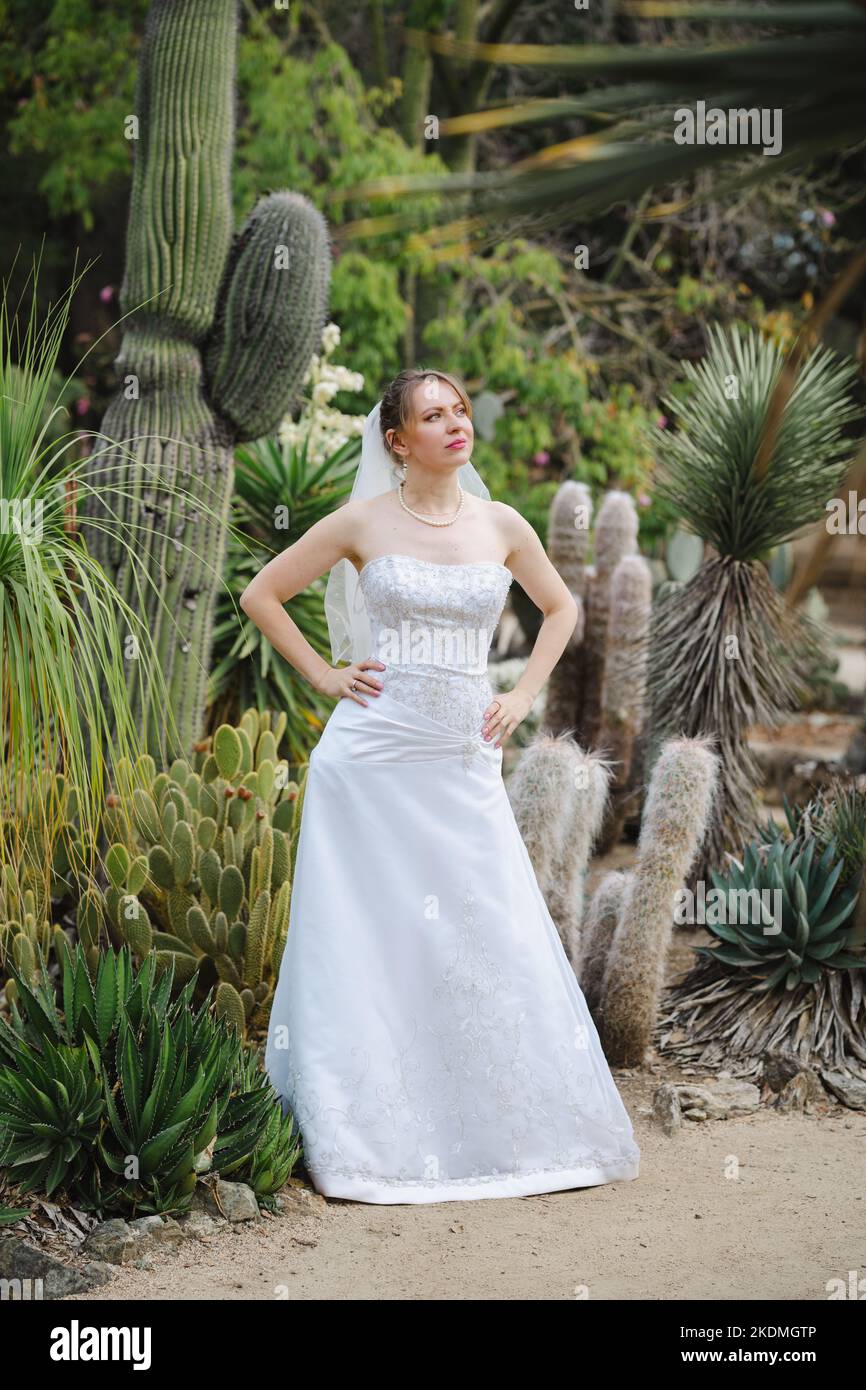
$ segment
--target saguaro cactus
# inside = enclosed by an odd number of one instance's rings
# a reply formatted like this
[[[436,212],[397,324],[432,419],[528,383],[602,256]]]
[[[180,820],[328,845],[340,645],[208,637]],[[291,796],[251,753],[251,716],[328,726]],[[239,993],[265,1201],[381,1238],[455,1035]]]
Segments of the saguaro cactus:
[[[90,547],[128,601],[143,610],[160,653],[178,744],[165,744],[165,710],[140,710],[146,746],[163,760],[186,753],[200,733],[209,669],[215,599],[221,575],[233,481],[234,444],[267,435],[290,410],[326,320],[330,257],[325,220],[307,199],[286,191],[265,195],[232,239],[231,173],[238,0],[153,0],[142,47],[135,103],[138,122],[121,309],[130,313],[116,365],[124,382],[104,415],[102,452],[92,465],[92,481],[108,468],[126,484],[120,514],[88,529]],[[139,537],[132,554],[121,540],[129,527]],[[90,499],[86,515],[98,514],[98,498]],[[140,699],[131,662],[133,701]]]

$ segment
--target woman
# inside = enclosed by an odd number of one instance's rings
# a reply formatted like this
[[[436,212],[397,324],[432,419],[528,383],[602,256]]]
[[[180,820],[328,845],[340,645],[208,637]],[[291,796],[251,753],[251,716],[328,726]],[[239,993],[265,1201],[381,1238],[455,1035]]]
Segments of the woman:
[[[541,893],[501,778],[502,746],[523,720],[574,630],[577,606],[530,525],[509,505],[492,501],[470,461],[473,439],[470,402],[462,385],[446,372],[402,371],[367,418],[353,497],[265,567],[240,597],[243,608],[281,654],[320,691],[339,700],[309,760],[286,945],[272,1010],[265,1060],[269,1078],[300,1126],[307,1168],[317,1190],[327,1196],[388,1204],[516,1196],[637,1177],[640,1153],[588,1011]],[[488,650],[514,577],[545,615],[530,658],[515,689],[494,697],[487,673]],[[334,667],[311,649],[282,605],[330,569],[326,600]]]

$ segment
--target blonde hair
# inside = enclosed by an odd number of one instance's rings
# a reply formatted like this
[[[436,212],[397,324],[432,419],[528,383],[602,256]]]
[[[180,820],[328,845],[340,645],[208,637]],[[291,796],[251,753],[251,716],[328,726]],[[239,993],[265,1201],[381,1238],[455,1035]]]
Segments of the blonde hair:
[[[393,453],[387,439],[387,431],[405,429],[410,422],[410,409],[412,405],[414,389],[418,383],[434,378],[444,381],[451,385],[460,398],[471,420],[472,408],[466,388],[458,378],[446,372],[416,368],[406,368],[390,384],[383,395],[380,407],[380,427],[384,446],[396,467],[402,467],[403,460]]]

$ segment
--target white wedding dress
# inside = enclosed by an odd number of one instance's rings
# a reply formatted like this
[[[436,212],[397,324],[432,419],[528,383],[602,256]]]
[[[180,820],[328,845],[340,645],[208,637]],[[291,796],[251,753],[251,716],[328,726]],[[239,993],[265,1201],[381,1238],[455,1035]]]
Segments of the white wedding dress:
[[[502,750],[481,736],[482,715],[494,696],[487,672],[488,649],[513,579],[498,562],[440,563],[386,553],[366,564],[360,579],[373,633],[372,654],[385,663],[382,695],[338,701],[311,756],[303,803],[287,940],[272,1009],[265,1062],[272,1083],[300,1129],[307,1168],[318,1193],[386,1205],[519,1196],[637,1178],[640,1158],[629,1117],[603,1055],[597,1032],[542,895],[502,781]]]

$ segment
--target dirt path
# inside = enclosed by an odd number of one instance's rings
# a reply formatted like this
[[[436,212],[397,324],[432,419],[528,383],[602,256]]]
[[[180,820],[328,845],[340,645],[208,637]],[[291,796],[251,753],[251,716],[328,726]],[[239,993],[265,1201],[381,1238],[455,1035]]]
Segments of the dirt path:
[[[190,1241],[151,1270],[122,1270],[114,1281],[72,1301],[180,1299],[417,1300],[431,1299],[560,1300],[583,1296],[598,1299],[663,1300],[686,1297],[704,1300],[827,1299],[826,1281],[866,1273],[866,1197],[863,1183],[866,1117],[831,1105],[813,1116],[762,1111],[734,1120],[686,1124],[670,1139],[643,1113],[659,1077],[613,1073],[631,1115],[642,1154],[641,1176],[636,1181],[524,1198],[386,1207],[318,1198],[305,1216],[280,1216],[239,1226],[206,1241]],[[729,1177],[734,1156],[740,1176]]]

